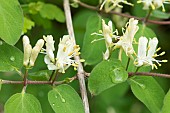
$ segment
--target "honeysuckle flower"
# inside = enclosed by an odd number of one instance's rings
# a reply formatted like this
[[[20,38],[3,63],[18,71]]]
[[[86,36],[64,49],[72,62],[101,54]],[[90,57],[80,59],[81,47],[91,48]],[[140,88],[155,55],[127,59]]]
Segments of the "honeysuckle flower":
[[[158,66],[161,66],[160,62],[167,62],[167,60],[158,60],[154,59],[158,56],[161,56],[165,54],[165,52],[160,53],[159,55],[155,53],[157,52],[161,49],[160,48],[156,49],[158,42],[158,40],[155,36],[153,39],[149,39],[149,45],[148,43],[148,39],[147,38],[142,36],[142,37],[139,38],[138,49],[138,53],[137,57],[134,62],[135,66],[140,67],[144,65],[147,66],[152,66],[152,69],[156,68],[156,69],[158,68],[157,65],[153,63],[155,62],[159,65]],[[147,43],[148,45],[148,46],[147,48]]]
[[[30,65],[31,67],[34,66],[35,60],[37,59],[38,55],[40,52],[44,44],[44,40],[43,39],[39,39],[36,44],[32,50],[32,52],[30,58]]]
[[[25,34],[23,37],[23,41],[24,55],[23,64],[24,66],[28,66],[29,64],[30,57],[32,50],[32,45],[31,47],[29,39]]]
[[[44,40],[43,39],[39,39],[33,49],[32,50],[32,45],[31,47],[29,39],[25,34],[23,37],[23,41],[24,55],[23,65],[27,67],[31,67],[34,66],[35,60],[37,59],[38,55],[44,44]]]
[[[53,59],[55,60],[54,63],[46,52],[46,55],[44,59],[45,63],[46,63],[49,70],[58,70],[58,72],[65,73],[65,70],[72,65],[72,67],[73,65],[75,70],[78,66],[78,63],[74,60],[72,59],[73,57],[78,55],[80,54],[79,49],[80,51],[80,47],[78,45],[74,45],[74,40],[69,37],[71,36],[67,35],[64,35],[62,39],[60,39],[60,44],[59,42],[58,48],[57,57]],[[50,39],[47,39],[51,37],[46,37],[46,43],[47,46],[49,42],[50,41],[47,41],[48,40]],[[53,49],[52,47],[51,49]],[[47,53],[47,50],[46,51]]]
[[[158,8],[162,7],[162,11],[165,11],[164,4],[165,3],[170,3],[170,0],[138,0],[137,3],[143,3],[144,5],[143,9],[147,9],[148,10],[149,8],[153,8],[151,9],[154,10]]]
[[[43,37],[46,43],[45,46],[46,44],[46,50],[45,48],[46,53],[52,62],[56,61],[55,60],[53,51],[55,51],[54,45],[55,41],[53,39],[52,35],[48,35],[46,36],[48,37],[44,36]]]
[[[105,4],[105,11],[108,12],[115,8],[116,7],[124,8],[123,7],[123,6],[119,4],[122,3],[133,6],[134,5],[128,2],[126,1],[128,0],[104,0],[100,7],[100,10],[102,10]]]
[[[133,44],[134,37],[139,28],[137,25],[138,24],[138,20],[136,20],[133,18],[131,18],[128,23],[128,25],[124,34],[122,35],[124,36],[121,36],[118,42],[114,44],[114,46],[115,44],[114,49],[119,48],[120,48],[119,59],[120,61],[121,59],[122,50],[123,51],[125,51],[126,55],[131,58],[133,59],[132,54],[133,54],[135,53],[133,47],[132,42]]]
[[[109,57],[111,52],[111,47],[112,49],[113,44],[112,40],[113,38],[117,40],[119,37],[120,36],[117,36],[118,35],[118,31],[117,30],[113,32],[112,23],[111,21],[108,22],[108,26],[102,18],[102,31],[101,29],[100,33],[92,33],[92,35],[97,35],[105,37],[104,38],[96,39],[98,40],[93,40],[92,43],[95,41],[102,40],[104,39],[105,41],[106,47],[106,51],[103,55],[103,57],[106,61]],[[116,32],[116,35],[115,34]]]

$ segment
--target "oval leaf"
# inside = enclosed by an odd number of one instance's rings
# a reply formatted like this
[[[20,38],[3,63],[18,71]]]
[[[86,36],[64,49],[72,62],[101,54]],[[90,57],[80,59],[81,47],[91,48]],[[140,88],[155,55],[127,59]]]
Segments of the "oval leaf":
[[[49,80],[51,73],[51,71],[47,70],[40,70],[42,71],[32,72],[34,73],[29,73],[29,76],[27,76],[33,80]]]
[[[15,94],[9,98],[9,99],[5,104],[4,112],[7,113],[42,113],[41,106],[39,102],[33,95],[29,94],[28,94],[19,93]]]
[[[153,11],[151,16],[162,19],[166,19],[170,18],[170,14],[168,13],[163,12],[159,10],[155,10]]]
[[[170,108],[170,90],[169,90],[164,99],[164,104],[163,105],[162,112],[160,113],[170,113],[169,106]]]
[[[103,91],[117,84],[117,83],[121,83],[127,80],[128,76],[128,74],[122,66],[120,61],[115,59],[116,60],[113,60],[103,61],[96,66],[92,71],[88,80],[89,80],[88,85],[90,91],[93,95],[97,95]]]
[[[27,33],[27,31],[32,29],[33,26],[34,28],[35,24],[33,21],[26,17],[24,17],[24,26],[22,32],[23,33]]]
[[[160,86],[156,81],[154,78],[150,77],[135,77],[131,79],[130,78],[131,89],[135,96],[146,105],[149,110],[153,113],[159,113],[161,109],[163,102],[163,101],[165,94],[163,90]]]
[[[90,17],[89,18],[86,25],[86,30],[84,39],[83,44],[82,50],[81,54],[83,59],[85,59],[85,64],[89,65],[93,65],[99,63],[101,60],[102,62],[103,56],[103,51],[104,53],[106,49],[104,40],[99,41],[92,43],[91,43],[93,40],[102,38],[101,36],[93,35],[91,35],[92,33],[97,32],[100,30],[101,30],[102,24],[101,17],[98,15],[94,15]]]
[[[0,38],[4,40],[7,43],[11,45],[14,45],[19,39],[22,32],[23,24],[23,16],[21,8],[19,3],[18,0],[1,0],[0,7],[0,18],[1,16],[0,21]]]
[[[71,86],[67,85],[60,85],[56,87],[48,93],[48,99],[51,106],[56,113],[84,113],[83,103],[82,102],[78,94],[77,93]]]
[[[20,69],[23,65],[23,54],[19,49],[4,42],[0,41],[0,71],[6,72],[7,71],[13,71],[15,69]]]
[[[65,17],[64,13],[60,8],[55,5],[51,4],[44,4],[40,10],[40,15],[44,18],[50,19],[50,20],[54,19],[58,21],[59,22],[64,23],[65,21]]]

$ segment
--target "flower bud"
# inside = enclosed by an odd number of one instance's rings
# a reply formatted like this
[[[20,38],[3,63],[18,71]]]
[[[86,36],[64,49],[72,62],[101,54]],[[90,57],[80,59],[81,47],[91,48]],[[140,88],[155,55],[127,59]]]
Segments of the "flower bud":
[[[24,35],[23,38],[23,46],[27,46],[25,45],[30,44],[30,42],[28,36]]]
[[[38,56],[38,55],[42,48],[44,44],[44,40],[43,39],[39,39],[41,40],[38,40],[35,46],[32,50],[32,52],[30,58],[30,66],[34,66],[34,64]]]
[[[32,50],[32,46],[29,44],[28,44],[24,46],[24,57],[23,64],[24,66],[28,66],[29,65],[29,61],[31,54]]]

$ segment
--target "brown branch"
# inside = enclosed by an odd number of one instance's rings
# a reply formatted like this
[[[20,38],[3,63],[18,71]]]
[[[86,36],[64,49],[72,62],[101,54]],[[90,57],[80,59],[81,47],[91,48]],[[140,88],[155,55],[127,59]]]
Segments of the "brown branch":
[[[79,82],[81,95],[85,111],[85,113],[90,113],[89,109],[89,105],[88,100],[86,88],[85,81],[84,76],[85,78],[85,74],[82,63],[80,62],[80,58],[79,56],[75,56],[74,58],[77,63],[79,64],[77,69],[78,71],[78,75],[77,75]],[[64,5],[64,9],[66,18],[66,23],[69,36],[74,39],[74,42],[76,46],[76,43],[74,33],[73,26],[72,22],[71,13],[70,7],[69,0],[64,0],[64,4],[62,5]]]
[[[77,79],[77,76],[73,76],[73,77],[66,79],[68,80],[56,81],[52,84],[54,85],[58,85],[66,83],[69,83]],[[51,85],[52,83],[52,81],[35,81],[27,80],[27,84],[38,84],[36,85],[41,84],[47,84]],[[22,84],[25,82],[23,81],[13,81],[7,80],[4,80],[0,81],[1,84]]]
[[[128,73],[129,77],[137,75],[140,76],[154,76],[159,77],[170,78],[170,75],[168,74],[162,74],[158,73],[144,72],[135,72],[137,73],[133,72],[130,72]]]
[[[129,77],[134,76],[152,76],[155,77],[153,76],[158,77],[170,78],[170,75],[168,74],[153,73],[147,72],[135,72],[137,73],[133,72],[129,72],[128,75]],[[54,82],[55,85],[60,85],[61,84],[68,83],[73,81],[79,78],[76,77],[78,76],[74,76],[68,79],[69,82],[66,81],[68,80],[59,81]],[[36,85],[41,84],[47,84],[51,85],[51,81],[33,81],[29,80],[28,79],[27,84],[38,84]],[[23,81],[15,81],[5,80],[1,80],[0,83],[3,84],[22,84],[25,82]],[[85,77],[89,77],[90,75],[90,73],[85,73]]]
[[[51,86],[51,81],[33,81],[27,80],[27,84],[50,84]],[[2,84],[22,84],[25,82],[23,81],[14,81],[6,80],[2,80]],[[65,81],[57,81],[59,82],[54,82],[55,85],[57,85],[65,83]]]
[[[99,10],[99,8],[94,6],[89,5],[82,2],[78,1],[79,5],[86,8],[97,11],[105,13],[118,15],[123,17],[130,18],[134,18],[138,20],[143,21],[146,19],[144,18],[142,18],[134,16],[128,14],[120,13],[114,11],[106,12],[103,10]],[[147,23],[157,24],[164,25],[170,24],[170,21],[164,21],[150,20],[148,18]]]

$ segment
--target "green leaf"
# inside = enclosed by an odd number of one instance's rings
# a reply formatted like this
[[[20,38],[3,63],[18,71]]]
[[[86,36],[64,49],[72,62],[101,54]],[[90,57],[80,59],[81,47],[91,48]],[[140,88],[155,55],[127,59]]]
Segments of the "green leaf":
[[[2,80],[0,78],[0,92],[1,90],[2,84]]]
[[[52,20],[54,19],[58,21],[59,22],[64,23],[65,21],[65,17],[64,13],[60,8],[55,5],[51,4],[44,4],[40,10],[40,15],[44,18],[46,18]]]
[[[23,33],[27,33],[27,31],[32,29],[33,26],[34,28],[35,23],[33,21],[26,17],[24,17],[24,26],[22,31]]]
[[[60,85],[56,87],[48,93],[48,99],[51,106],[56,113],[84,113],[84,110],[82,101],[77,93],[71,86],[67,85]]]
[[[139,25],[139,30],[137,32],[135,36],[135,39],[138,41],[141,36],[144,36],[148,38],[152,38],[156,37],[156,35],[154,31],[148,27],[147,27],[144,25],[139,24],[138,27]]]
[[[20,69],[23,65],[23,54],[19,49],[4,42],[0,41],[0,71],[6,72],[9,71],[13,71],[15,69]]]
[[[162,108],[162,112],[160,113],[169,113],[170,111],[169,112],[170,102],[170,90],[169,90],[164,99],[164,103]]]
[[[99,41],[92,43],[91,43],[93,40],[102,38],[101,36],[93,35],[91,35],[92,33],[97,32],[100,30],[101,30],[102,24],[101,17],[98,15],[94,15],[90,17],[89,18],[86,25],[86,30],[84,38],[82,50],[81,54],[83,59],[85,59],[85,64],[89,65],[93,65],[99,63],[101,60],[102,62],[103,57],[103,53],[104,53],[106,49],[104,40]]]
[[[143,102],[152,113],[159,113],[161,109],[163,102],[163,101],[165,94],[163,90],[153,77],[133,77],[135,78],[131,78],[130,81],[131,89],[135,96],[142,102]]]
[[[163,12],[159,10],[155,10],[153,11],[151,16],[162,19],[166,19],[170,18],[170,14]]]
[[[4,40],[7,43],[11,45],[14,45],[19,39],[21,35],[23,26],[23,16],[21,8],[19,3],[18,0],[1,0],[0,7],[0,18],[1,16],[0,21],[0,38]]]
[[[29,13],[32,14],[36,14],[40,11],[44,4],[43,2],[39,2],[35,3],[36,2],[31,2],[31,4],[30,2],[28,6],[29,10]]]
[[[9,98],[7,102],[5,104],[4,112],[7,113],[42,113],[41,106],[38,100],[33,95],[24,93],[25,94],[21,93],[16,93],[18,94],[15,94]]]
[[[42,71],[32,72],[34,73],[29,73],[29,76],[28,77],[33,80],[49,80],[51,73],[51,71],[47,70],[40,70]]]
[[[117,83],[121,83],[127,80],[128,76],[128,74],[125,70],[123,66],[122,68],[121,62],[119,60],[113,59],[114,60],[103,61],[96,66],[92,71],[88,80],[89,80],[88,85],[90,91],[93,95],[97,95],[103,91],[117,84]]]

